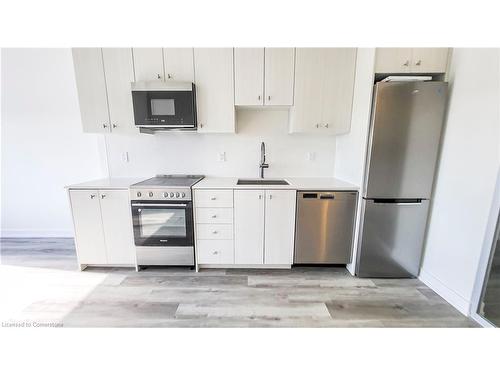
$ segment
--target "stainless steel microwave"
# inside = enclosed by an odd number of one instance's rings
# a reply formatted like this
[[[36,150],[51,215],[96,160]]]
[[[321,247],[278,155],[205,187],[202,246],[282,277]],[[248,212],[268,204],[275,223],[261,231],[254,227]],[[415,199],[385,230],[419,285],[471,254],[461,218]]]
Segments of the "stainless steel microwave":
[[[169,130],[196,130],[197,126],[196,117],[196,103],[195,86],[193,82],[173,81],[166,82],[160,81],[141,81],[131,83],[134,117],[135,125],[140,128],[141,132],[151,133],[156,131]]]

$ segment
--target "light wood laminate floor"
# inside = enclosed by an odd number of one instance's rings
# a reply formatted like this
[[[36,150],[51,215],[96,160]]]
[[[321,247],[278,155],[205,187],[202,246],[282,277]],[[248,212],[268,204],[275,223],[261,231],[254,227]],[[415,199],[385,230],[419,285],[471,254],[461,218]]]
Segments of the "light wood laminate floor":
[[[202,270],[198,273],[185,268],[149,268],[138,273],[134,269],[108,268],[90,268],[82,272],[78,271],[73,240],[65,238],[53,239],[5,239],[1,240],[0,280],[2,285],[0,315],[1,322],[57,325],[80,327],[475,327],[475,323],[462,315],[430,289],[416,279],[362,279],[353,277],[343,268],[296,267],[290,270]]]

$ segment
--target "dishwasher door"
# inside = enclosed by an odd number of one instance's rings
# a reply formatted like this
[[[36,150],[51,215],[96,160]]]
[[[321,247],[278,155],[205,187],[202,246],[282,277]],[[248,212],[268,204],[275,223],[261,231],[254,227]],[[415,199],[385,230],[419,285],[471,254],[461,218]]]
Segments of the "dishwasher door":
[[[357,192],[309,191],[299,191],[297,197],[297,215],[295,237],[295,245],[294,264],[346,264],[351,262],[352,247],[357,197]]]

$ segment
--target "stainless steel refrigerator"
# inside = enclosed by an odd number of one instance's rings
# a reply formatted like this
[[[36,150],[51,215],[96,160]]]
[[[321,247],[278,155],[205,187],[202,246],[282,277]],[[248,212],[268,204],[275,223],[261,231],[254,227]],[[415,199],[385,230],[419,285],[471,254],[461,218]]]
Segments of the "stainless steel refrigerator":
[[[362,214],[356,272],[359,277],[388,277],[401,278],[418,276],[421,260],[429,207],[443,124],[447,91],[447,82],[380,82],[375,85],[363,191]]]

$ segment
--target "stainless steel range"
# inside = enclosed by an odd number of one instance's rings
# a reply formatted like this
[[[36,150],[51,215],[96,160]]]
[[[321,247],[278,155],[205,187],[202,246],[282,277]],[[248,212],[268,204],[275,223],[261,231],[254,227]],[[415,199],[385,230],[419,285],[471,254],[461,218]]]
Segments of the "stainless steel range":
[[[194,266],[195,262],[194,249],[193,208],[191,187],[205,177],[200,175],[158,175],[155,177],[135,184],[130,187],[130,194],[133,224],[134,238],[136,248],[137,264],[138,270],[141,266],[152,265],[171,265]]]

